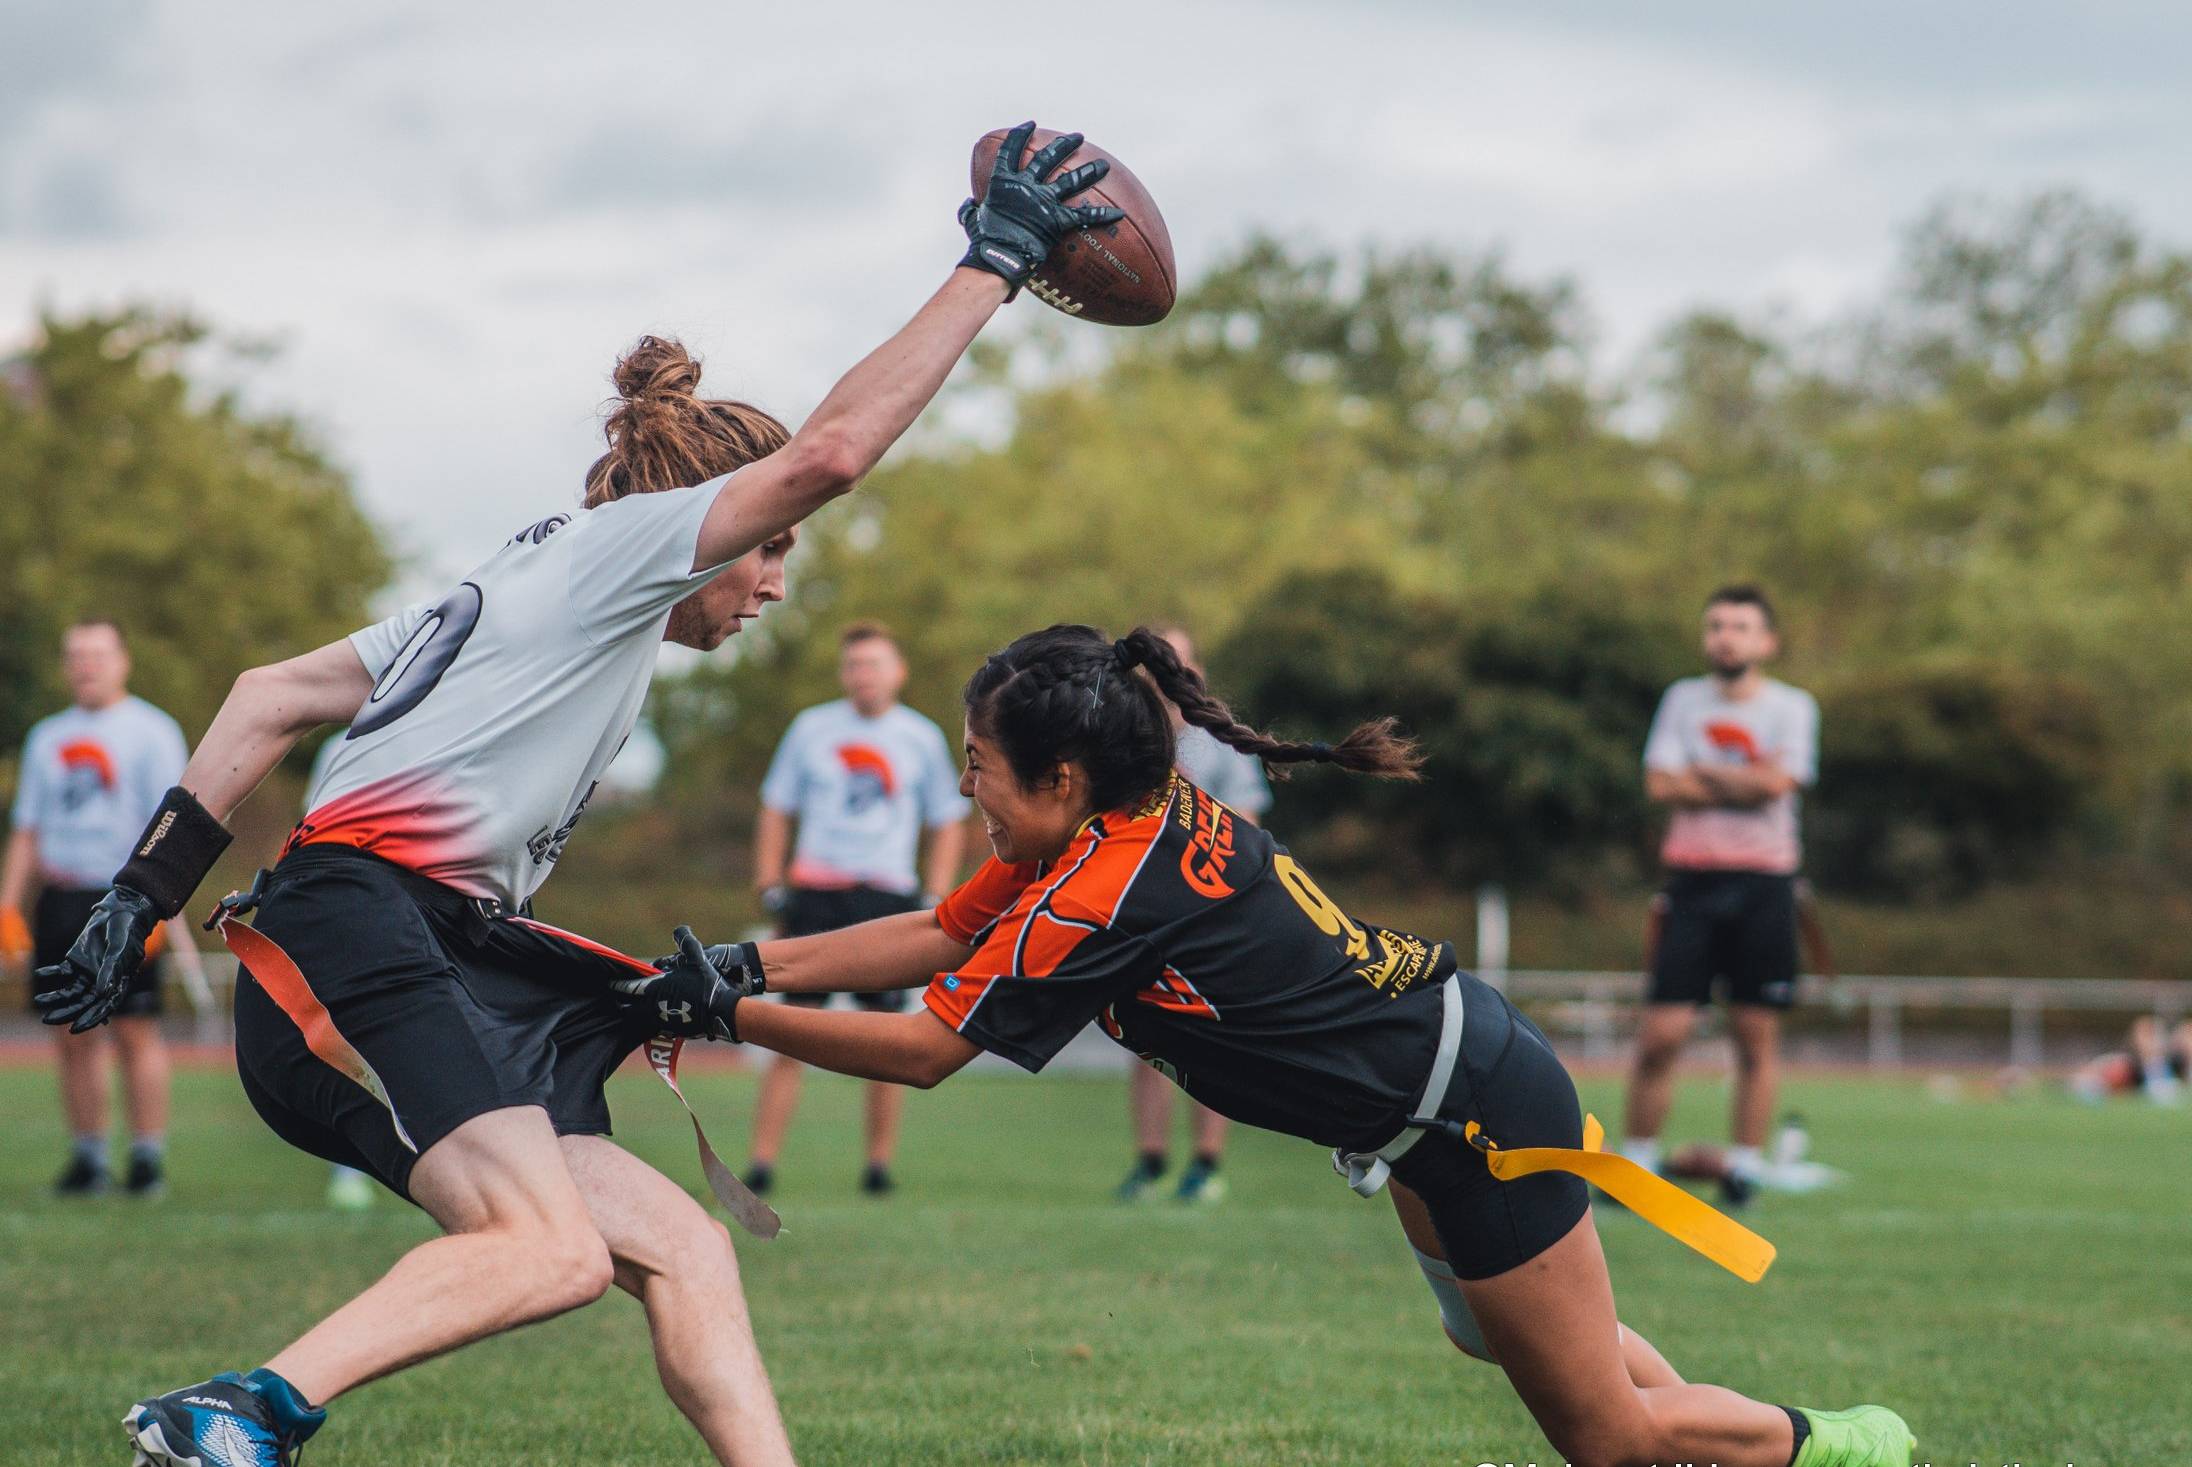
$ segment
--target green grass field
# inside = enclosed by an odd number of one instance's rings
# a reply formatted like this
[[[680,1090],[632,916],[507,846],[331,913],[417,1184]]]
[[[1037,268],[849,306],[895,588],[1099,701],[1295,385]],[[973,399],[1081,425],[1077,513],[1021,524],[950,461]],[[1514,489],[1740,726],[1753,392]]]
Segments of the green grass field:
[[[876,1203],[855,1196],[857,1088],[813,1076],[778,1195],[788,1232],[740,1250],[764,1347],[801,1460],[808,1463],[1544,1463],[1549,1450],[1493,1369],[1463,1360],[1446,1343],[1385,1202],[1354,1199],[1309,1145],[1241,1132],[1229,1164],[1231,1200],[1207,1211],[1108,1201],[1127,1154],[1119,1081],[972,1075],[911,1101],[899,1196]],[[1797,1082],[1789,1098],[1812,1118],[1817,1155],[1855,1174],[1838,1192],[1763,1201],[1752,1220],[1782,1251],[1762,1286],[1739,1283],[1631,1218],[1603,1221],[1623,1313],[1688,1374],[1777,1400],[1829,1405],[1885,1400],[1908,1415],[1931,1462],[2147,1467],[2192,1460],[2191,1115],[2129,1102],[2094,1111],[2055,1097],[1943,1104],[1918,1086],[1838,1079]],[[264,1132],[224,1071],[181,1077],[172,1194],[164,1203],[55,1203],[43,1192],[62,1150],[49,1075],[0,1070],[0,1287],[11,1354],[0,1406],[0,1458],[17,1467],[127,1462],[116,1419],[133,1397],[260,1361],[427,1233],[423,1219],[393,1200],[359,1218],[319,1211],[320,1169]],[[308,1456],[313,1466],[479,1467],[491,1463],[692,1464],[706,1458],[654,1383],[638,1306],[615,1293],[600,1305],[377,1384],[339,1403]],[[612,1091],[623,1140],[682,1180],[698,1181],[684,1118],[649,1078],[621,1077]],[[703,1072],[689,1086],[727,1153],[739,1154],[751,1079]],[[1723,1094],[1707,1079],[1688,1091],[1675,1132],[1713,1135]],[[1589,1103],[1610,1116],[1611,1084],[1586,1085]]]

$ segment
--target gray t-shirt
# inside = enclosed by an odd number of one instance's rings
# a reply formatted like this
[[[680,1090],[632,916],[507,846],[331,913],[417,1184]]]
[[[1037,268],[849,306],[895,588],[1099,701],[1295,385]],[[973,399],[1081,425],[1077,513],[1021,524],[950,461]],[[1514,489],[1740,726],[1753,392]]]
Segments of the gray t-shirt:
[[[1816,783],[1819,711],[1811,694],[1775,680],[1765,679],[1754,696],[1741,700],[1727,699],[1717,678],[1702,676],[1679,680],[1666,690],[1653,720],[1644,753],[1645,769],[1672,772],[1713,763],[1743,765],[1773,760],[1803,788]],[[1678,808],[1672,813],[1661,856],[1668,867],[1791,874],[1801,866],[1797,796],[1792,792],[1757,807]]]
[[[908,895],[919,889],[915,860],[921,829],[951,824],[965,817],[969,804],[958,792],[958,771],[940,727],[911,708],[896,704],[875,718],[863,717],[847,699],[810,707],[795,717],[778,746],[760,789],[765,807],[798,818],[797,840],[787,879],[795,886],[826,889],[864,885]]]
[[[1177,740],[1175,764],[1181,774],[1223,804],[1260,820],[1273,801],[1260,760],[1227,746],[1206,730],[1191,725],[1181,728]]]
[[[128,696],[98,711],[73,706],[37,722],[26,737],[12,816],[13,828],[35,830],[38,865],[48,881],[59,886],[105,887],[129,857],[133,845],[168,789],[178,783],[188,758],[184,736],[173,718],[139,697]]]
[[[648,690],[670,609],[721,569],[692,570],[700,526],[724,479],[694,487],[636,495],[572,515],[560,514],[521,531],[437,605],[415,607],[352,635],[350,641],[377,684],[322,773],[300,837],[304,842],[353,844],[469,894],[519,904],[544,882],[601,775],[634,725]]]

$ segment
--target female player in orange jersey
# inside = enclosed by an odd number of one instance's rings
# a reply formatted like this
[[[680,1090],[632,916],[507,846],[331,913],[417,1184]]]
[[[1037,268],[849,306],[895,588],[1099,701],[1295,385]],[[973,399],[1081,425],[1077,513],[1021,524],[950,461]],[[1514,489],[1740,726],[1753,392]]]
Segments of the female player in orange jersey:
[[[1685,1383],[1650,1344],[1619,1323],[1583,1180],[1563,1169],[1498,1179],[1515,1162],[1485,1148],[1547,1156],[1637,1191],[1640,1211],[1672,1189],[1614,1157],[1588,1155],[1576,1092],[1545,1037],[1499,993],[1458,968],[1450,944],[1358,921],[1331,901],[1281,844],[1175,774],[1171,704],[1187,722],[1274,766],[1312,760],[1384,777],[1415,778],[1416,753],[1387,720],[1358,727],[1338,744],[1282,742],[1242,725],[1159,636],[1145,627],[1114,643],[1087,626],[1059,626],[1025,636],[989,659],[967,684],[964,792],[979,805],[996,857],[933,912],[898,915],[820,936],[705,950],[681,929],[681,953],[659,978],[625,980],[626,992],[658,1002],[665,1022],[690,1013],[687,1032],[749,1041],[848,1075],[932,1087],[985,1049],[1037,1070],[1089,1021],[1226,1116],[1335,1147],[1335,1163],[1364,1196],[1389,1180],[1397,1214],[1456,1346],[1502,1367],[1556,1449],[1587,1467],[1690,1461],[1756,1467],[1908,1467],[1914,1442],[1900,1417],[1880,1406],[1828,1412],[1759,1403],[1720,1387]],[[924,1008],[908,1013],[833,1013],[740,1001],[758,991],[874,990],[926,985]],[[1763,1249],[1764,1244],[1685,1196],[1680,1202]]]

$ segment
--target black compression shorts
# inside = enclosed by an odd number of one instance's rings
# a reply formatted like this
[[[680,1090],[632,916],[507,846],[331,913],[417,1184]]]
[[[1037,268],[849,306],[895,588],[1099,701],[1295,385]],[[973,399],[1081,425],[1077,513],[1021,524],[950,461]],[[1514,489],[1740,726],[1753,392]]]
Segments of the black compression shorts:
[[[1392,1165],[1392,1178],[1424,1201],[1456,1277],[1465,1280],[1489,1279],[1526,1263],[1566,1236],[1588,1210],[1588,1188],[1580,1178],[1564,1172],[1543,1172],[1504,1182],[1492,1176],[1481,1153],[1442,1131],[1428,1131]],[[1460,1123],[1477,1122],[1486,1138],[1507,1150],[1539,1146],[1581,1148],[1582,1114],[1573,1083],[1542,1032],[1495,990],[1464,972],[1464,1027],[1460,1059],[1440,1117]]]
[[[603,955],[509,918],[492,921],[463,894],[352,847],[305,846],[286,856],[272,874],[254,926],[287,952],[336,1037],[310,1046],[298,1023],[247,971],[238,975],[235,1010],[237,1064],[246,1095],[272,1130],[309,1154],[369,1172],[403,1196],[418,1157],[464,1122],[495,1109],[544,1106],[558,1135],[610,1133],[610,1116],[603,1091],[610,1073],[655,1029],[646,1012],[613,996]]]
[[[41,891],[32,913],[33,957],[31,981],[25,987],[31,996],[46,985],[35,977],[36,969],[61,963],[100,900],[110,888],[103,886],[85,888],[48,886]],[[145,961],[131,978],[128,990],[114,1011],[116,1017],[157,1017],[163,1009],[156,957]]]
[[[866,886],[837,889],[792,888],[782,926],[782,937],[797,937],[833,931],[881,917],[922,910],[923,904],[918,897]],[[896,989],[851,994],[857,1008],[880,1012],[904,1012],[911,1006],[915,990]],[[786,1002],[798,1007],[821,1008],[829,1004],[830,993],[798,993],[783,995]]]
[[[1665,896],[1665,918],[1653,956],[1647,1002],[1658,1004],[1707,1004],[1719,985],[1730,1003],[1786,1010],[1793,1003],[1800,962],[1794,876],[1742,871],[1677,870],[1671,873]]]

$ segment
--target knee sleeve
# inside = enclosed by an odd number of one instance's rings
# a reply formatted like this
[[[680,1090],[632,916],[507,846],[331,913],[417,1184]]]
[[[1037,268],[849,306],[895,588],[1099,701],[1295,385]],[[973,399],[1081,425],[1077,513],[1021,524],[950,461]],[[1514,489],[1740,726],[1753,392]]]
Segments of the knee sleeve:
[[[1490,1356],[1478,1326],[1459,1288],[1456,1275],[1448,1263],[1410,1247],[1437,1304],[1445,1331],[1458,1348],[1475,1358],[1490,1361]]]

